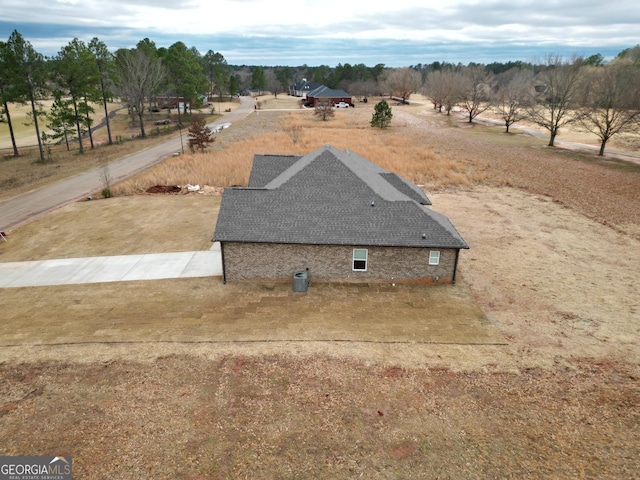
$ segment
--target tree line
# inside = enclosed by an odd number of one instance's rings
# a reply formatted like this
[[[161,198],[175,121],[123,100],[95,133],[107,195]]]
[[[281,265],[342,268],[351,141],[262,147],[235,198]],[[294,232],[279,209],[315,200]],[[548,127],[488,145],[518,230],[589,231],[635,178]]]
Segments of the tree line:
[[[428,97],[437,111],[449,114],[455,107],[466,114],[469,123],[486,110],[494,111],[502,120],[508,133],[511,125],[526,120],[546,129],[549,133],[549,146],[553,146],[556,138],[562,128],[572,125],[597,136],[600,142],[599,156],[603,155],[608,141],[615,135],[621,133],[637,133],[640,128],[640,46],[622,50],[612,61],[607,62],[598,54],[586,58],[575,56],[566,58],[551,53],[534,64],[517,62],[505,65],[493,64],[488,65],[472,64],[466,65],[439,64],[428,67],[418,66],[400,69],[390,73],[386,80],[390,94],[406,101],[413,92],[422,92]]]
[[[404,68],[386,68],[382,63],[375,66],[340,64],[333,69],[327,66],[274,69],[277,76],[288,70],[290,74],[283,77],[302,76],[333,88],[340,88],[356,96],[387,95],[398,98],[400,102],[407,102],[412,93],[423,93],[429,98],[436,110],[449,115],[454,108],[464,112],[470,123],[481,113],[491,110],[499,115],[508,133],[511,125],[526,120],[546,129],[549,133],[549,146],[553,146],[556,138],[562,128],[572,125],[597,136],[600,142],[599,156],[604,155],[606,144],[615,134],[639,132],[640,126],[640,45],[622,51],[612,60],[606,63],[601,53],[585,57],[574,56],[567,59],[552,53],[532,63],[519,61],[502,63],[496,62],[486,65],[475,63],[466,65],[443,62],[434,62],[427,65],[419,64]]]
[[[75,38],[52,57],[42,56],[18,31],[14,31],[6,42],[0,40],[0,118],[8,123],[14,155],[19,154],[14,135],[9,103],[29,104],[31,121],[35,129],[41,162],[45,161],[43,143],[76,141],[82,154],[88,136],[89,148],[94,148],[91,128],[96,107],[103,110],[109,144],[113,143],[107,105],[117,97],[125,104],[142,137],[146,136],[143,119],[144,112],[154,108],[159,97],[176,100],[176,106],[170,100],[168,108],[177,108],[179,117],[187,112],[187,105],[196,105],[204,97],[234,96],[248,88],[277,94],[288,91],[290,85],[303,78],[334,88],[341,88],[355,96],[388,95],[407,101],[412,93],[425,93],[437,111],[449,114],[455,108],[464,111],[471,123],[482,112],[492,109],[500,115],[507,129],[515,123],[527,119],[550,131],[549,145],[553,145],[560,129],[570,124],[576,124],[597,135],[601,142],[601,156],[608,140],[619,132],[637,131],[640,117],[640,46],[623,50],[609,63],[600,55],[566,58],[551,54],[536,63],[516,62],[465,65],[443,62],[399,68],[388,68],[382,63],[369,68],[365,64],[309,67],[229,65],[221,53],[210,50],[203,55],[194,47],[189,48],[181,41],[167,48],[158,46],[146,37],[135,48],[110,51],[105,43],[94,37],[88,44]],[[51,108],[45,112],[40,101],[46,98],[53,100]],[[48,128],[40,128],[44,119]]]
[[[120,49],[112,53],[104,42],[94,37],[88,44],[76,38],[63,47],[56,55],[48,58],[39,53],[18,31],[14,31],[6,42],[0,40],[0,118],[8,124],[14,156],[19,156],[9,104],[25,104],[30,106],[29,116],[37,137],[40,161],[45,162],[44,145],[47,141],[64,142],[77,141],[80,153],[84,152],[87,136],[91,148],[95,148],[91,128],[96,107],[103,109],[109,145],[113,143],[107,105],[117,97],[126,105],[133,120],[138,119],[141,137],[146,137],[143,119],[144,112],[152,107],[158,96],[178,100],[185,109],[178,108],[178,114],[186,113],[187,105],[196,104],[204,96],[235,94],[239,89],[238,79],[233,75],[222,54],[210,50],[205,55],[179,41],[167,48],[157,48],[154,42],[145,38],[132,49]],[[46,112],[40,102],[44,99],[53,100],[51,108]],[[41,128],[44,120],[48,128]],[[169,109],[174,105],[169,101]]]

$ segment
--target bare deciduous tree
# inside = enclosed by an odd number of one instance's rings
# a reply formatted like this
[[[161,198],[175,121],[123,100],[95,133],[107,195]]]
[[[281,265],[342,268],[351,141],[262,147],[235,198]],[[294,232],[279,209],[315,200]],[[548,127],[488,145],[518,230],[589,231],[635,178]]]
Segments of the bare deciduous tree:
[[[541,70],[536,77],[535,95],[527,108],[528,119],[534,123],[550,131],[550,138],[548,146],[554,146],[555,139],[559,132],[560,128],[578,121],[577,111],[583,85],[581,81],[582,65],[582,57],[574,57],[567,60],[558,55],[551,54],[546,56],[541,66]]]
[[[332,104],[331,99],[327,98],[322,98],[317,100],[314,109],[314,115],[318,117],[322,120],[325,121],[332,117],[334,117],[335,113]]]
[[[400,97],[403,103],[407,101],[413,93],[418,92],[422,86],[422,78],[420,72],[410,68],[401,68],[391,72],[387,77],[385,82],[389,90],[390,95],[393,96]]]
[[[146,134],[144,128],[143,116],[145,108],[144,104],[145,100],[157,92],[166,75],[166,71],[159,59],[152,58],[140,49],[134,49],[132,50],[119,50],[117,57],[117,66],[119,74],[119,85],[121,96],[126,99],[130,108],[138,117],[140,122],[141,136],[145,138]]]
[[[462,73],[462,88],[458,104],[468,115],[468,122],[472,123],[473,119],[491,107],[491,77],[486,71],[484,66],[468,66]]]
[[[440,113],[444,109],[449,116],[454,105],[458,104],[463,88],[463,79],[461,74],[452,70],[448,69],[446,70],[438,70],[431,73],[427,77],[427,81],[425,89],[425,93],[434,105],[434,109],[437,109]]]
[[[603,156],[608,140],[617,133],[637,131],[639,127],[638,120],[640,120],[640,84],[638,80],[640,76],[640,67],[634,65],[630,62],[617,61],[606,66],[591,68],[587,74],[586,93],[580,118],[580,122],[584,129],[596,135],[601,140],[599,156]]]
[[[531,92],[533,88],[533,78],[531,70],[519,70],[515,72],[508,71],[504,73],[511,77],[506,84],[499,87],[497,92],[494,97],[494,102],[495,108],[503,120],[506,128],[506,133],[509,133],[509,129],[511,125],[526,118],[526,109],[527,103],[531,96]]]
[[[302,132],[302,126],[298,124],[290,123],[284,124],[283,122],[281,125],[283,130],[291,139],[294,144],[297,144],[298,141]]]

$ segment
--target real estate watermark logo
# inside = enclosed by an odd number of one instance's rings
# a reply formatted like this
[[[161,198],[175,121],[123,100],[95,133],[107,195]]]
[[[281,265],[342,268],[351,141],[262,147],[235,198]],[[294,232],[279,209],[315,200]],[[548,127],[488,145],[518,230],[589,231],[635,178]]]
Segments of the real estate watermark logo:
[[[47,456],[0,456],[0,480],[72,480],[72,456],[55,457]]]

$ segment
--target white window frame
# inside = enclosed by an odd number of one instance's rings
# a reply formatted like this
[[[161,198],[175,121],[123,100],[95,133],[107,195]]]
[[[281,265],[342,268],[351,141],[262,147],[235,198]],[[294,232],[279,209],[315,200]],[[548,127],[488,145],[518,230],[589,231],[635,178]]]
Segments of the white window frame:
[[[355,248],[353,249],[352,264],[352,271],[356,271],[361,272],[367,271],[368,267],[368,249]],[[357,261],[365,261],[364,269],[356,268],[355,263]],[[360,258],[356,259],[356,252],[361,252],[363,251],[365,252],[365,256],[364,260]]]
[[[429,252],[429,260],[428,264],[431,265],[439,265],[440,261],[440,251],[436,250],[433,250]]]

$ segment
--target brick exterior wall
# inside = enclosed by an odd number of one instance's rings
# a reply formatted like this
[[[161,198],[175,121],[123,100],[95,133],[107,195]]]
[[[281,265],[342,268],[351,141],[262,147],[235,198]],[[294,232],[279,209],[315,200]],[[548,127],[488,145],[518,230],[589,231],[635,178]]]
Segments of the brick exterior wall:
[[[252,280],[292,282],[293,273],[309,268],[309,281],[363,282],[367,283],[384,282],[407,283],[453,283],[457,249],[443,249],[388,247],[364,247],[324,245],[274,244],[225,242],[222,246],[225,275],[225,281],[243,281]],[[368,252],[367,271],[352,271],[353,248],[366,248]],[[440,250],[440,263],[435,266],[428,265],[430,250]]]

